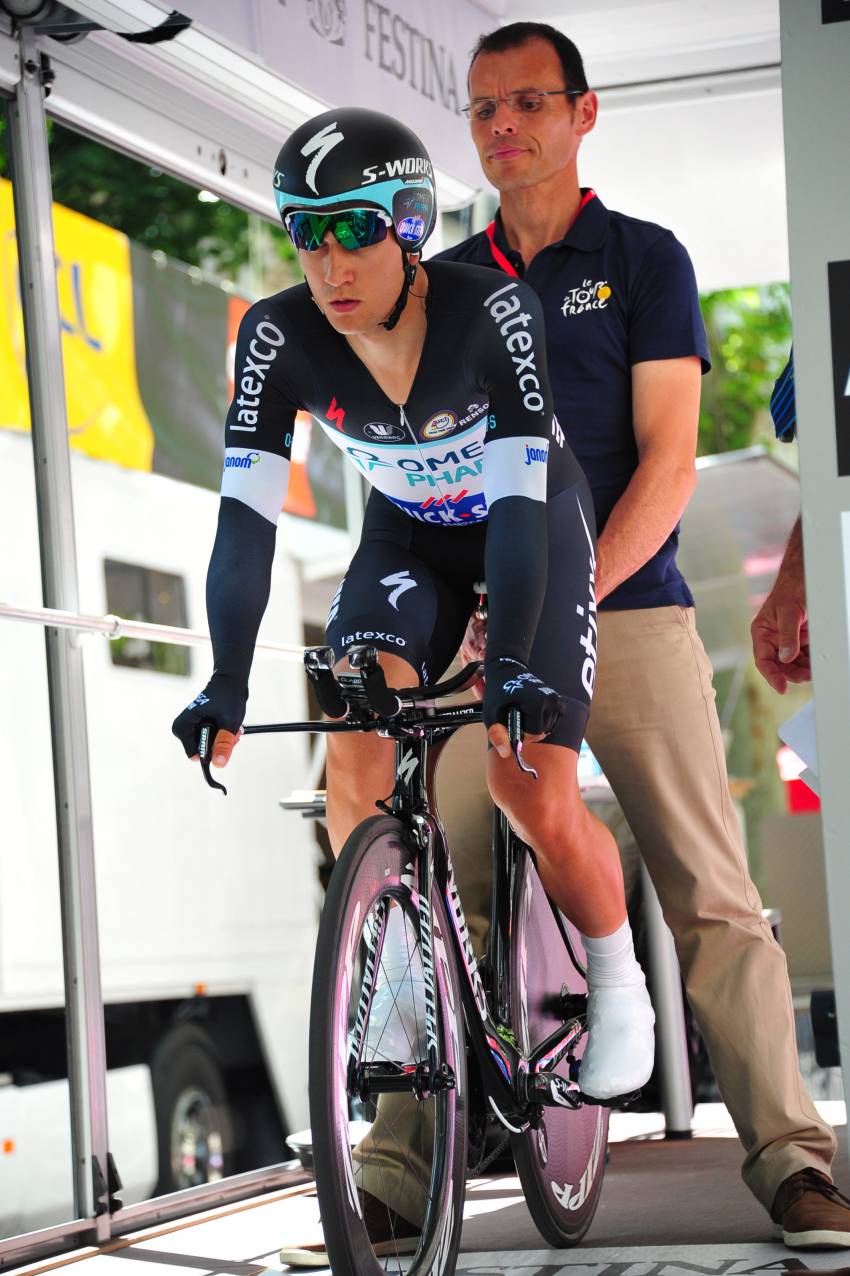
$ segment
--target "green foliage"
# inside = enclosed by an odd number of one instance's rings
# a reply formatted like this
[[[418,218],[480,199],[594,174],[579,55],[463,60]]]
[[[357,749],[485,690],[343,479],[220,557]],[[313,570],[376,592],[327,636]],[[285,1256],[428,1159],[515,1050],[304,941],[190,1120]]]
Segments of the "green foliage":
[[[54,201],[121,231],[132,240],[186,264],[210,270],[232,280],[251,259],[249,214],[223,201],[200,202],[196,188],[48,120]],[[284,262],[295,263],[295,251],[283,230],[270,226],[268,239],[276,256]],[[0,112],[0,176],[9,177],[5,115]]]
[[[775,441],[769,414],[769,398],[775,381],[785,364],[791,343],[790,294],[788,284],[778,283],[766,286],[719,291],[702,295],[700,301],[709,341],[712,370],[703,380],[698,449],[700,455],[723,452]]]

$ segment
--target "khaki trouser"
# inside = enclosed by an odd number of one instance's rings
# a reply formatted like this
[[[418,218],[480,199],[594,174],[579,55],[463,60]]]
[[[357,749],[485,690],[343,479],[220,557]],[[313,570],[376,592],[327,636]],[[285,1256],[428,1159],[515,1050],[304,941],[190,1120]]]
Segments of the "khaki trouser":
[[[723,745],[715,706],[711,667],[697,632],[693,609],[671,607],[600,613],[598,672],[587,738],[613,788],[644,857],[674,939],[689,999],[708,1050],[721,1093],[746,1152],[742,1173],[748,1187],[769,1212],[782,1180],[808,1165],[828,1173],[837,1145],[832,1129],[819,1118],[799,1073],[791,995],[785,957],[761,915],[761,901],[748,873],[737,818],[729,796]],[[450,831],[452,854],[465,907],[476,911],[475,899],[465,889],[466,858],[485,854],[487,839]],[[400,1197],[389,1202],[404,1215],[406,1202]]]
[[[666,607],[601,613],[597,680],[587,738],[623,809],[652,878],[675,942],[688,996],[710,1056],[717,1082],[746,1152],[742,1173],[746,1184],[768,1211],[785,1177],[810,1165],[828,1173],[837,1144],[832,1130],[818,1116],[799,1073],[792,1003],[785,956],[761,915],[761,901],[749,876],[738,825],[728,790],[724,750],[715,706],[711,667],[696,629],[693,609]]]

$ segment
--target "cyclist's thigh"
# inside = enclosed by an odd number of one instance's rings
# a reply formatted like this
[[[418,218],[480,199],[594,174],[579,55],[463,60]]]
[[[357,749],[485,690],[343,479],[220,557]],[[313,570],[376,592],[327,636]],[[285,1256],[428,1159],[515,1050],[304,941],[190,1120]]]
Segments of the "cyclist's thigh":
[[[566,699],[566,710],[544,743],[559,745],[578,751],[586,729],[596,669],[597,631],[594,585],[595,523],[592,500],[584,479],[547,501],[548,529],[548,572],[546,593],[529,662],[533,672]]]
[[[459,646],[472,604],[471,584],[465,589],[444,579],[441,574],[405,546],[381,540],[362,541],[334,599],[326,626],[326,640],[341,661],[353,645],[368,644],[407,663],[415,672],[413,683],[434,683],[449,665]]]
[[[383,522],[369,534],[368,521],[364,536],[331,607],[326,629],[326,642],[335,649],[339,668],[347,667],[346,652],[356,643],[376,646],[390,686],[405,686],[434,683],[449,665],[459,645],[472,601],[471,586],[449,581],[400,539],[385,539]],[[328,737],[329,786],[345,772],[345,782],[350,791],[372,791],[377,784],[384,797],[392,785],[393,742],[372,735],[351,734]]]

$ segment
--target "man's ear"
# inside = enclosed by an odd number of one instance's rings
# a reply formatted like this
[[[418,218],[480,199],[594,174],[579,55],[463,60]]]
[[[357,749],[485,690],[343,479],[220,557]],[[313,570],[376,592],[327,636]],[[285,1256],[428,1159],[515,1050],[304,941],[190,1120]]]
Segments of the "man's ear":
[[[598,114],[598,95],[592,89],[575,101],[576,132],[583,136],[591,132],[596,125]]]

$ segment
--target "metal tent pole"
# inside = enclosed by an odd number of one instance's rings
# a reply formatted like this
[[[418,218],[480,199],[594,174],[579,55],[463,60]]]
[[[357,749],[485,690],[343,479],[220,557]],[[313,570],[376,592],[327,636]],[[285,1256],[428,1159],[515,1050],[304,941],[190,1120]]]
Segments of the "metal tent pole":
[[[79,634],[50,626],[45,630],[60,873],[75,1203],[79,1218],[94,1218],[96,1238],[104,1241],[110,1235],[107,1136],[105,1037],[100,978],[90,784],[83,665]],[[73,511],[52,216],[52,195],[44,100],[48,68],[33,31],[23,26],[20,37],[21,75],[9,113],[14,195],[32,427],[44,605],[74,612],[79,611]]]

